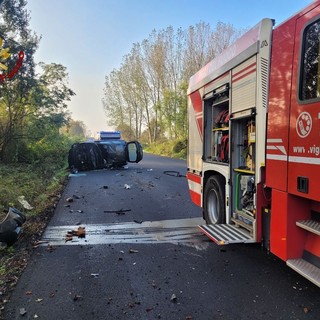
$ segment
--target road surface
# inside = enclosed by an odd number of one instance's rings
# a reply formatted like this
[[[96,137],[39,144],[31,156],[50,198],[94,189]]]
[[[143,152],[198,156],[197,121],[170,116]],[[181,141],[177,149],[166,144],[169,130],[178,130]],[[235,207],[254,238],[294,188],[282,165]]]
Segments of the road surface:
[[[71,176],[54,215],[43,236],[42,243],[36,249],[11,298],[5,309],[5,319],[44,319],[48,320],[99,319],[166,319],[170,320],[253,319],[320,319],[320,290],[290,269],[284,263],[265,251],[258,245],[233,245],[218,247],[198,231],[197,225],[203,222],[200,209],[190,202],[186,178],[186,162],[147,154],[139,164],[131,164],[121,170],[103,170],[84,172]],[[85,227],[85,238],[79,238],[83,232]]]

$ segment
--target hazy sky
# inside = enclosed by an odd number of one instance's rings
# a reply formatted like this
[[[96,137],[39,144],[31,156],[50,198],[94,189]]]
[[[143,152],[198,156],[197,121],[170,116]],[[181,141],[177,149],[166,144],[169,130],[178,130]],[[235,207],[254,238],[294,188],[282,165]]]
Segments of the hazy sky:
[[[75,120],[82,120],[93,134],[101,130],[111,129],[107,127],[107,119],[104,113],[101,100],[103,95],[104,79],[113,69],[119,69],[123,56],[129,53],[133,43],[140,42],[147,38],[153,29],[160,30],[172,25],[175,30],[180,27],[184,29],[201,21],[208,23],[214,28],[218,21],[232,24],[237,28],[243,28],[252,27],[265,17],[275,19],[277,24],[285,20],[313,1],[309,0],[245,0],[241,1],[237,0],[222,1],[218,0],[92,0],[28,0],[27,8],[30,12],[31,19],[30,28],[42,37],[35,59],[47,63],[55,62],[66,66],[69,74],[69,86],[77,94],[72,99],[69,107]]]

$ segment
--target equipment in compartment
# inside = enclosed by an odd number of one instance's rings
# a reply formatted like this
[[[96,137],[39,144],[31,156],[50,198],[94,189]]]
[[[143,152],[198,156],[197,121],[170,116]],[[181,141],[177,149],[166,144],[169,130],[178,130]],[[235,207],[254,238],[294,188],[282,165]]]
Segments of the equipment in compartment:
[[[223,105],[223,108],[216,106],[213,113],[214,117],[213,122],[213,160],[215,161],[227,163],[229,162],[229,111]]]
[[[252,120],[248,122],[247,127],[248,131],[247,140],[247,149],[246,162],[246,166],[249,170],[253,171],[255,167],[254,164],[254,158],[253,160],[255,141],[255,128],[254,121]]]
[[[254,208],[253,201],[253,197],[255,189],[255,187],[254,176],[250,175],[241,175],[240,182],[240,200],[241,210],[247,213],[251,214]]]

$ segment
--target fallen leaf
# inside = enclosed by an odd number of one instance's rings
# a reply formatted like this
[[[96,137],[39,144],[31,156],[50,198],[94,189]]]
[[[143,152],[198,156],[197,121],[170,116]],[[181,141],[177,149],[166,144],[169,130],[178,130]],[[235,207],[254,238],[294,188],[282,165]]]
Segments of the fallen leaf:
[[[32,291],[26,291],[26,293],[24,294],[28,295],[32,295]]]
[[[66,235],[65,240],[65,242],[72,241],[73,239],[73,237],[68,235]]]
[[[306,307],[303,308],[305,314],[307,314],[309,311],[310,310]]]
[[[65,240],[67,243],[67,241],[71,241],[73,240],[73,236],[76,236],[80,238],[85,238],[85,227],[78,227],[78,229],[76,230],[72,230],[67,232]]]
[[[83,227],[78,227],[78,229],[76,233],[76,235],[80,238],[85,238],[86,233],[85,232],[85,228]]]

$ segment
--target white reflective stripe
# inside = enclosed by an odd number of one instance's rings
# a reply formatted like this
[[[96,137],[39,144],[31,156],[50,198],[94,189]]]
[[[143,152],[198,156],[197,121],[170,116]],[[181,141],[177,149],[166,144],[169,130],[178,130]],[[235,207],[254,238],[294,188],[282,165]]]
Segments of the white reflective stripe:
[[[201,195],[201,184],[195,182],[190,180],[188,180],[189,189]]]
[[[296,163],[312,164],[316,164],[319,165],[320,163],[320,158],[301,157],[289,156],[289,162]]]
[[[283,142],[282,139],[267,139],[267,143],[282,143]]]
[[[267,149],[273,150],[277,150],[278,148],[275,146],[267,146]]]
[[[283,161],[287,161],[291,163],[296,163],[313,164],[320,165],[320,158],[301,157],[291,156],[288,157],[284,155],[279,155],[267,154],[266,157],[266,159],[271,160]]]
[[[267,159],[272,160],[287,161],[287,158],[289,158],[285,155],[281,155],[267,154],[266,157]]]

